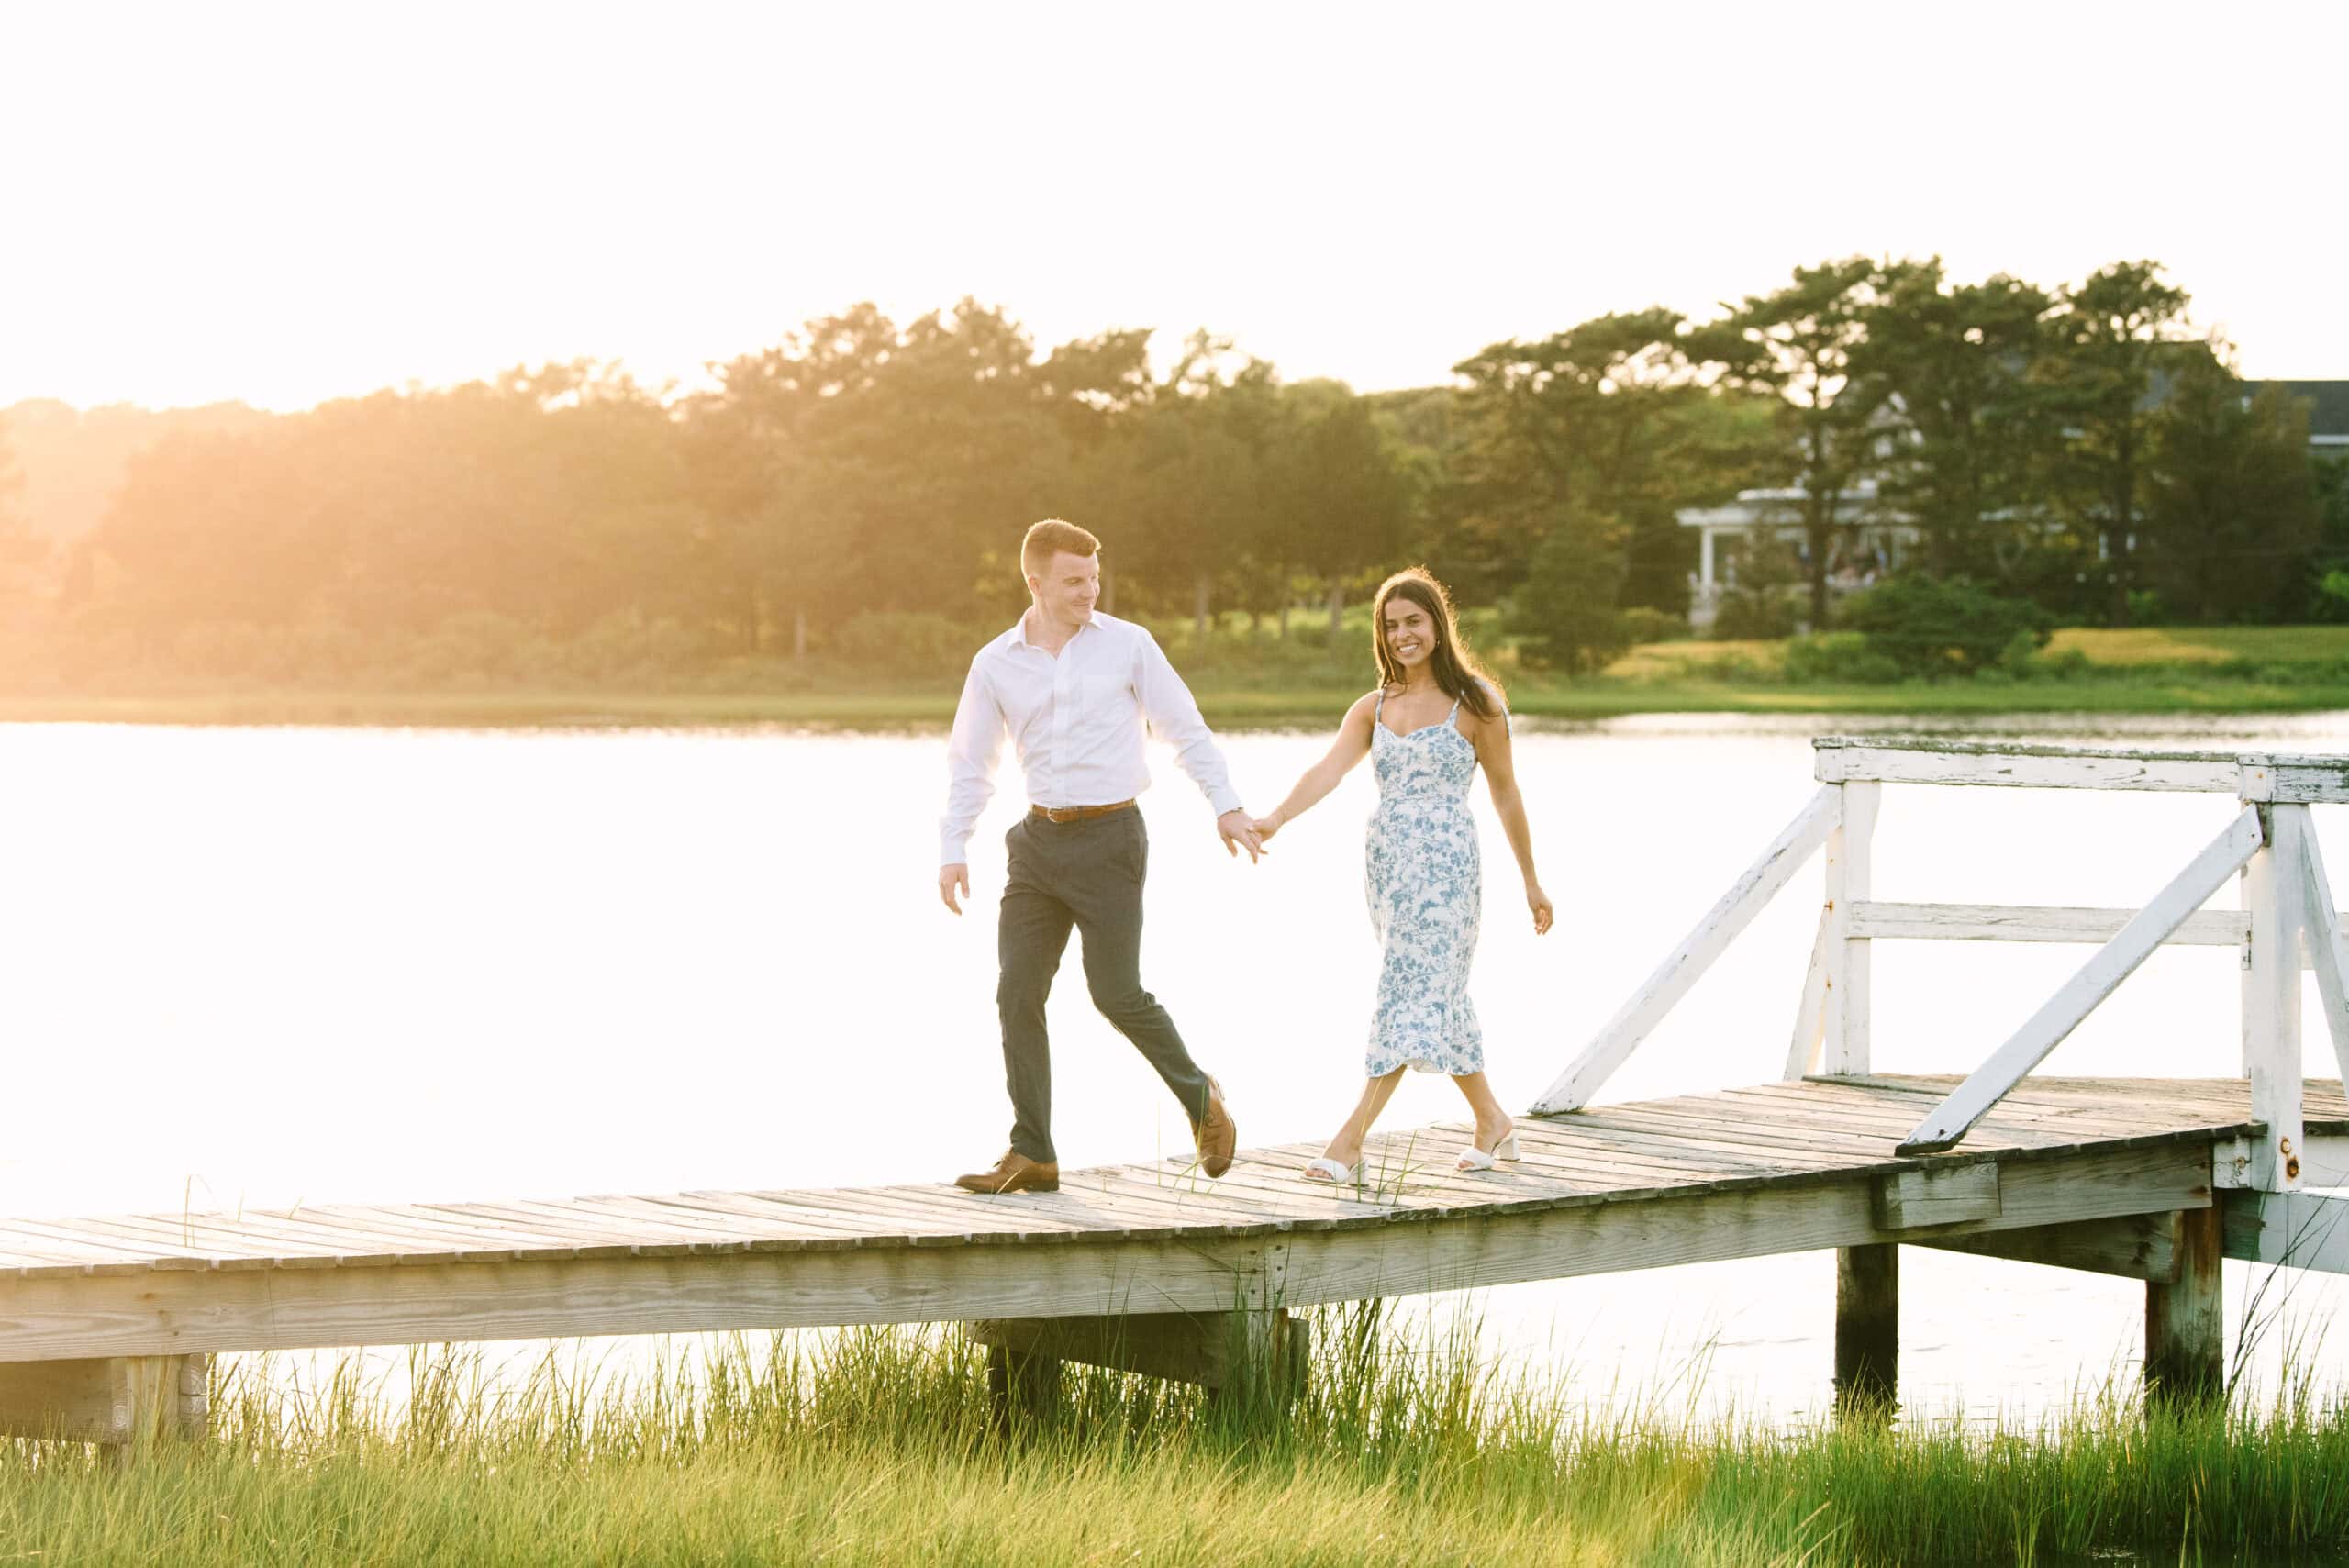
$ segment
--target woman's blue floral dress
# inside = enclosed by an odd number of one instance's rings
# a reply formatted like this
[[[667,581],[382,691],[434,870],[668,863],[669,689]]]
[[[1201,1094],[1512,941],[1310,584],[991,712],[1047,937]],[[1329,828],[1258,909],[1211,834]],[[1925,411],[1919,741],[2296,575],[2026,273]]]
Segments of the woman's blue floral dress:
[[[1456,1076],[1483,1070],[1482,1033],[1466,986],[1481,923],[1481,873],[1477,831],[1466,799],[1477,762],[1475,747],[1457,728],[1458,702],[1444,720],[1399,737],[1383,725],[1383,690],[1375,713],[1371,754],[1380,796],[1366,836],[1365,891],[1372,924],[1382,948],[1382,964],[1366,1060],[1366,1073],[1376,1078],[1403,1066]]]

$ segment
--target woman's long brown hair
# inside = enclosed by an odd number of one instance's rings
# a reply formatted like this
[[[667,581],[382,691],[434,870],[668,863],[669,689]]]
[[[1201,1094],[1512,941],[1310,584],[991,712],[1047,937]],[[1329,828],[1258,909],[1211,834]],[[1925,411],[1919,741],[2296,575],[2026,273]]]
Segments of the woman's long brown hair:
[[[1385,613],[1391,599],[1400,595],[1426,610],[1435,628],[1436,643],[1429,658],[1438,685],[1481,718],[1489,719],[1498,713],[1501,687],[1462,642],[1450,595],[1423,567],[1410,567],[1393,574],[1380,586],[1375,599],[1371,617],[1375,658],[1383,684],[1396,686],[1404,684],[1404,671],[1389,650],[1385,631]]]

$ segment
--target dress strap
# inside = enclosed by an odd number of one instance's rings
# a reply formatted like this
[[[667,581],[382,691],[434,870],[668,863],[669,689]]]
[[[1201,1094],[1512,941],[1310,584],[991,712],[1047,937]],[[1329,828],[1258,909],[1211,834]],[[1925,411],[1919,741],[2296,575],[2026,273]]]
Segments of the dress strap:
[[[1459,697],[1456,696],[1445,721],[1449,723],[1455,720],[1461,705]]]
[[[1383,719],[1384,689],[1383,684],[1377,691],[1375,706],[1374,717],[1375,723],[1379,722]]]

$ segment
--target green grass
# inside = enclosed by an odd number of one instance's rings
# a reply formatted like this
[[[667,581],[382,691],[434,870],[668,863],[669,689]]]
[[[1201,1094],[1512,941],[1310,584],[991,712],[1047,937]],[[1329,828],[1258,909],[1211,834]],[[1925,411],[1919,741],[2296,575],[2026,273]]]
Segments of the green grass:
[[[807,693],[522,690],[497,693],[385,692],[288,689],[152,695],[0,697],[0,722],[103,722],[177,725],[340,725],[481,728],[690,728],[768,726],[866,730],[942,727],[953,717],[954,692],[898,686]],[[2165,665],[2156,678],[2143,673],[2001,684],[1966,682],[1796,685],[1698,677],[1557,684],[1520,677],[1508,681],[1511,706],[1520,716],[1584,723],[1642,713],[1710,712],[1978,716],[2021,713],[2256,713],[2349,708],[2349,679],[2307,681],[2176,673]],[[1209,673],[1192,683],[1204,714],[1216,727],[1332,728],[1363,683],[1337,680],[1231,688]]]
[[[1405,1340],[1364,1309],[1320,1316],[1314,1375],[1297,1410],[1072,1368],[1047,1409],[1006,1435],[993,1429],[977,1351],[938,1333],[882,1329],[728,1345],[701,1361],[626,1376],[577,1376],[552,1355],[526,1381],[493,1383],[473,1351],[418,1353],[404,1402],[344,1362],[325,1385],[301,1391],[255,1360],[216,1376],[216,1438],[155,1449],[118,1467],[75,1445],[0,1445],[0,1562],[203,1565],[256,1563],[1315,1563],[1805,1564],[2226,1560],[2243,1551],[2301,1562],[2349,1544],[2349,1416],[2299,1386],[2266,1407],[2154,1413],[2109,1389],[2045,1428],[1819,1426],[1777,1431],[1749,1420],[1700,1424],[1653,1399],[1585,1406],[1570,1385],[1511,1375],[1476,1359],[1469,1334]]]
[[[1521,668],[1505,647],[1495,661],[1520,714],[1581,722],[1653,712],[1913,714],[2281,712],[2349,707],[2349,627],[2249,627],[2216,628],[2068,629],[2057,633],[2046,656],[2086,659],[2082,668],[2010,678],[1869,684],[1785,682],[1782,641],[1678,641],[1636,647],[1598,676],[1571,682]],[[874,729],[941,726],[952,717],[961,668],[922,673],[865,673],[818,661],[803,667],[772,662],[716,666],[695,673],[566,684],[532,682],[324,684],[190,680],[160,687],[0,695],[0,721],[96,721],[205,725],[424,725],[472,727],[715,727],[757,725]],[[1334,655],[1320,644],[1321,628],[1303,621],[1289,640],[1239,625],[1227,627],[1204,658],[1192,652],[1188,622],[1169,627],[1169,645],[1211,722],[1223,727],[1329,727],[1370,682],[1367,648],[1347,628]],[[1499,647],[1497,630],[1480,625],[1476,635]]]

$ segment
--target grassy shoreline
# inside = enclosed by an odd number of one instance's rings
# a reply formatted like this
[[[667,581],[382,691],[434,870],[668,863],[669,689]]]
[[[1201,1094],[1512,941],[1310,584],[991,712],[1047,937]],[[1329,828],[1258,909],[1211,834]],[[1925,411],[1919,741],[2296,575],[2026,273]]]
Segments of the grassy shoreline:
[[[2068,629],[2056,634],[2045,673],[2000,678],[1870,684],[1784,679],[1785,641],[1669,642],[1639,646],[1598,674],[1572,682],[1519,668],[1506,648],[1497,662],[1517,713],[1570,724],[1669,713],[1903,715],[1963,718],[2066,713],[2122,715],[2278,713],[2349,708],[2349,627]],[[949,673],[880,674],[820,661],[806,665],[740,665],[691,675],[568,682],[559,679],[377,679],[347,684],[184,680],[144,687],[0,693],[0,722],[473,728],[714,728],[765,726],[869,730],[941,727],[951,721],[959,690],[959,665]],[[1269,639],[1234,639],[1195,656],[1186,629],[1169,644],[1210,722],[1223,728],[1329,728],[1372,679],[1366,662]]]
[[[475,1351],[420,1352],[396,1402],[347,1362],[323,1383],[298,1389],[250,1359],[216,1376],[217,1436],[115,1466],[76,1444],[0,1443],[0,1555],[13,1561],[187,1565],[331,1562],[426,1563],[1198,1563],[1531,1562],[1807,1567],[1888,1562],[2333,1561],[2349,1540],[2349,1412],[2296,1385],[2266,1405],[2147,1409],[2131,1392],[2087,1396],[2063,1421],[2025,1429],[1954,1424],[1700,1425],[1656,1398],[1581,1406],[1563,1379],[1541,1383],[1478,1361],[1466,1337],[1408,1340],[1367,1310],[1317,1313],[1315,1372],[1297,1409],[1074,1368],[1041,1416],[1006,1434],[994,1429],[977,1351],[949,1334],[893,1329],[720,1345],[699,1361],[599,1383],[548,1361],[520,1385],[485,1381]]]
[[[866,730],[942,728],[952,718],[957,693],[930,686],[879,685],[805,692],[718,692],[649,689],[335,690],[292,687],[127,695],[0,695],[0,723],[97,723],[146,725],[415,728],[795,728]],[[2349,681],[2311,684],[2212,679],[2085,679],[2012,684],[1783,685],[1703,680],[1550,684],[1523,680],[1509,683],[1511,706],[1522,717],[1566,722],[1594,722],[1644,714],[1699,713],[1953,717],[2068,713],[2147,715],[2309,712],[2349,708]],[[1218,728],[1331,728],[1362,686],[1333,682],[1226,688],[1204,679],[1194,684],[1203,713]]]

